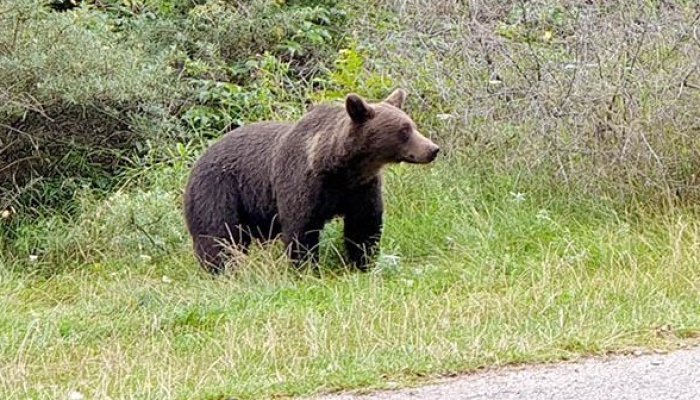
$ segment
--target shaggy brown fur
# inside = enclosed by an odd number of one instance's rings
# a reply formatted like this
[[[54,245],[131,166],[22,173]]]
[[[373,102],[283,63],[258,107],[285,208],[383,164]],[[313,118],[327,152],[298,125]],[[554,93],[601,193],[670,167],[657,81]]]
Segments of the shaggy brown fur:
[[[381,103],[371,105],[355,94],[347,95],[345,107],[322,105],[314,108],[296,123],[261,122],[239,128],[229,133],[207,150],[194,166],[185,193],[185,217],[199,261],[213,273],[222,272],[225,262],[220,246],[231,245],[244,254],[252,240],[270,241],[281,235],[291,258],[297,264],[307,261],[317,262],[319,235],[326,222],[337,216],[343,216],[346,251],[349,261],[361,269],[366,269],[376,252],[382,226],[381,168],[386,164],[399,162],[428,163],[434,160],[439,150],[438,146],[420,134],[412,120],[401,110],[407,94],[399,88]]]

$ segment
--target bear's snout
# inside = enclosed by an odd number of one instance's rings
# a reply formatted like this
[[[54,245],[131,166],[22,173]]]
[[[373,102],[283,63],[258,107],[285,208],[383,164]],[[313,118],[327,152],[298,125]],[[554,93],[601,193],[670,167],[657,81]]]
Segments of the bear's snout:
[[[438,146],[427,139],[426,139],[429,143],[426,147],[424,151],[424,156],[420,158],[419,163],[429,163],[435,160],[440,150]]]
[[[432,162],[437,156],[440,150],[440,149],[436,144],[435,147],[429,151],[429,162]]]
[[[425,137],[416,131],[412,139],[407,147],[407,151],[403,161],[411,163],[426,164],[435,160],[440,150],[439,146],[438,146],[429,139]]]

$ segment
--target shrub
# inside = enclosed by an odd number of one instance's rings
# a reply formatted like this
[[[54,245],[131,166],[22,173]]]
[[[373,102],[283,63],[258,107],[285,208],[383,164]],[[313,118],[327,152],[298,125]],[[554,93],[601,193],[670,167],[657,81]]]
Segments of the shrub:
[[[22,188],[42,180],[86,179],[105,184],[123,162],[125,156],[146,133],[136,130],[134,117],[148,115],[155,120],[168,112],[172,98],[178,98],[179,87],[171,68],[167,65],[168,53],[150,54],[140,46],[115,33],[105,16],[82,9],[64,13],[56,13],[37,6],[38,2],[23,5],[15,4],[0,15],[0,162],[0,186],[9,191],[0,203],[11,201]],[[40,195],[38,200],[48,200]],[[60,195],[53,200],[64,199]]]
[[[220,1],[210,1],[192,9],[189,14],[185,47],[188,54],[213,65],[220,63],[228,67],[241,64],[254,55],[269,52],[285,61],[290,62],[299,76],[311,76],[322,68],[324,61],[331,57],[341,36],[345,13],[331,4],[311,6],[278,5],[279,2],[266,1],[238,2],[234,5]]]
[[[678,198],[691,200],[700,194],[696,177],[699,166],[700,77],[698,71],[700,44],[697,35],[697,11],[692,2],[557,2],[548,0],[507,4],[495,1],[466,5],[461,2],[400,1],[386,0],[357,21],[366,22],[357,32],[362,44],[370,50],[378,72],[391,75],[421,97],[410,100],[424,118],[422,122],[449,148],[481,165],[490,164],[492,168],[541,184],[541,175],[548,177],[551,184],[568,186],[576,190],[619,198],[623,201]],[[383,26],[394,26],[390,33]]]
[[[219,135],[226,130],[248,121],[296,113],[304,103],[297,82],[311,82],[313,76],[325,70],[324,59],[330,58],[339,42],[344,14],[329,1],[319,5],[258,0],[233,4],[215,0],[172,1],[168,0],[53,2],[55,8],[43,7],[43,1],[33,0],[28,2],[0,6],[0,191],[0,210],[12,204],[17,208],[63,206],[83,185],[109,190],[129,160],[146,160],[175,143]]]

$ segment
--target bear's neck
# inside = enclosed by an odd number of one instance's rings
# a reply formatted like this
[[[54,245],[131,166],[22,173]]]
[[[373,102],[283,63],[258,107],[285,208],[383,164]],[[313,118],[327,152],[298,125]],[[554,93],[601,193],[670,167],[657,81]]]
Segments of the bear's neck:
[[[349,119],[339,122],[333,132],[320,133],[314,136],[309,150],[310,166],[314,173],[325,176],[342,183],[349,187],[361,185],[380,177],[384,164],[377,161],[363,153],[349,135]]]
[[[386,165],[359,155],[350,159],[343,170],[345,173],[343,174],[349,186],[359,185],[363,185],[373,180],[381,177],[382,168]]]

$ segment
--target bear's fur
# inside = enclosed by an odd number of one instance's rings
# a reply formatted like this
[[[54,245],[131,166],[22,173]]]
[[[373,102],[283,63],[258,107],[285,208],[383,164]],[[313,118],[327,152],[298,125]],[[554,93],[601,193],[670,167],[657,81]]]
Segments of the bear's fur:
[[[199,262],[213,273],[221,272],[226,264],[222,246],[229,246],[244,254],[252,240],[266,241],[281,237],[292,260],[297,264],[307,261],[317,262],[319,235],[326,222],[337,216],[343,217],[346,252],[350,262],[363,270],[367,268],[376,252],[381,234],[383,213],[381,169],[386,164],[402,162],[428,163],[434,160],[439,150],[438,146],[420,134],[411,118],[402,111],[407,93],[399,88],[381,103],[369,104],[356,94],[347,95],[345,107],[328,105],[316,106],[296,123],[262,122],[245,126],[228,133],[206,151],[193,167],[184,198],[185,218]]]

